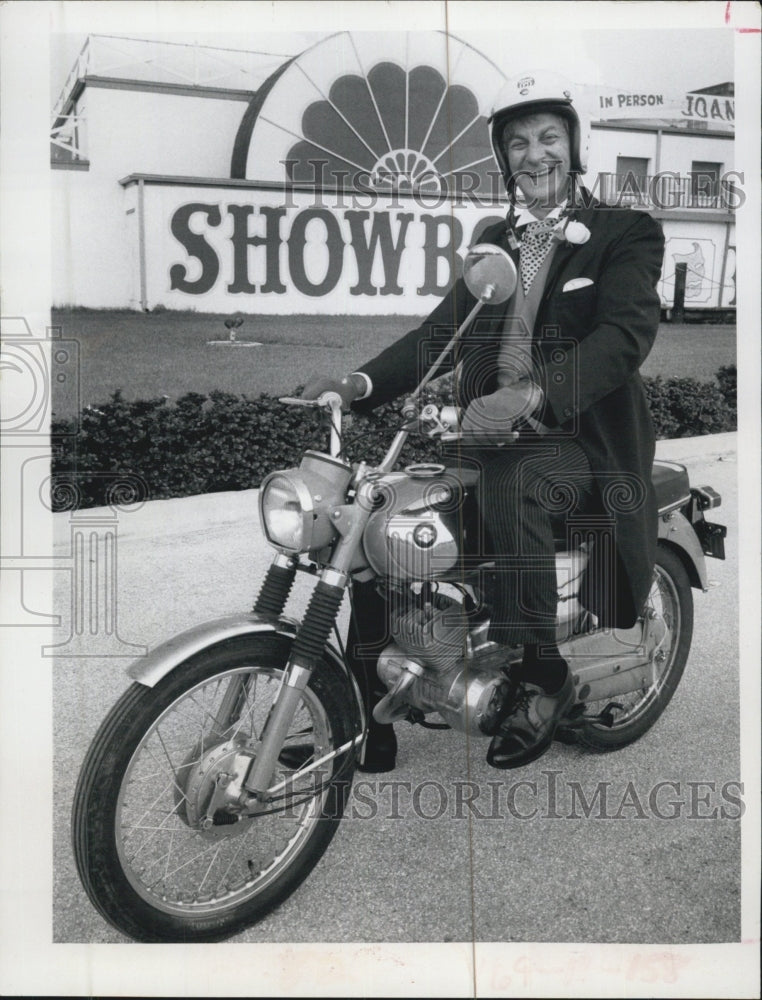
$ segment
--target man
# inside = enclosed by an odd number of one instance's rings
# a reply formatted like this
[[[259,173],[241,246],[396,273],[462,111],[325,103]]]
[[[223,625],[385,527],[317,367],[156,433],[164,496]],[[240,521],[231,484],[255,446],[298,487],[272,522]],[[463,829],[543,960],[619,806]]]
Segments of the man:
[[[612,554],[600,574],[588,573],[582,589],[584,604],[602,626],[630,627],[638,617],[650,588],[656,544],[656,508],[651,480],[655,436],[639,372],[657,333],[660,305],[655,287],[661,272],[664,242],[660,226],[643,212],[607,208],[594,201],[578,182],[586,167],[589,127],[575,110],[569,86],[545,73],[515,77],[502,91],[490,120],[492,146],[510,197],[508,224],[491,227],[482,238],[508,249],[520,269],[520,282],[508,305],[485,307],[476,326],[465,333],[459,348],[458,400],[462,408],[463,456],[469,455],[480,469],[479,508],[497,567],[489,639],[524,649],[521,667],[513,672],[514,692],[488,753],[489,762],[499,768],[520,767],[544,753],[575,696],[569,669],[556,644],[556,585],[553,530],[559,514],[587,514],[607,525],[612,544],[597,547]],[[422,377],[422,345],[443,346],[474,303],[461,279],[421,326],[342,380],[313,378],[303,395],[312,399],[331,388],[357,410],[370,409],[411,390]],[[389,770],[394,766],[396,745],[391,728],[371,723],[364,769]],[[368,596],[356,604],[350,639],[372,647],[373,638],[383,638],[379,605]],[[383,694],[371,661],[354,656],[351,667],[362,678],[369,708]]]

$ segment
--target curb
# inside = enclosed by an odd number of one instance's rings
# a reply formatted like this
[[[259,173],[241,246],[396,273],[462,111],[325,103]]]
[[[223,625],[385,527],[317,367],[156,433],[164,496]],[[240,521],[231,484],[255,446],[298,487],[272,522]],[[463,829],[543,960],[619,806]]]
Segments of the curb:
[[[55,547],[69,545],[69,525],[80,519],[110,519],[118,523],[119,539],[155,537],[163,542],[168,539],[192,535],[202,530],[211,535],[231,525],[238,525],[242,531],[241,544],[248,545],[262,538],[258,514],[259,488],[149,501],[114,512],[110,507],[88,508],[80,512],[62,512],[54,514]],[[736,431],[722,434],[658,441],[656,447],[656,458],[688,464],[735,459],[738,444]]]
[[[738,447],[738,431],[719,433],[688,438],[668,439],[656,441],[656,457],[660,459],[685,463],[701,460],[715,460],[726,457],[736,456]]]

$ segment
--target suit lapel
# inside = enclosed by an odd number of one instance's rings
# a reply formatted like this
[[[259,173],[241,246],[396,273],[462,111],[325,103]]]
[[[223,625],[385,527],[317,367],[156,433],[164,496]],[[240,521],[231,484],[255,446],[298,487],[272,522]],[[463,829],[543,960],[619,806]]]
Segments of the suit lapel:
[[[564,241],[556,250],[552,258],[541,300],[541,305],[545,302],[552,292],[557,281],[559,273],[573,252],[573,247],[568,243]]]

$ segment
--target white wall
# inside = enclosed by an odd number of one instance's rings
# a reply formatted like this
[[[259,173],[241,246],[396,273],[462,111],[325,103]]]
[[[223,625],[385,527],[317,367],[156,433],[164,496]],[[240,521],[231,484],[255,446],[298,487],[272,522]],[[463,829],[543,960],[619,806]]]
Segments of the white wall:
[[[592,133],[590,162],[587,176],[589,186],[593,188],[595,176],[599,173],[616,173],[617,156],[636,157],[644,157],[649,159],[649,174],[654,170],[656,150],[656,133],[628,131],[617,131],[606,129],[594,129]]]
[[[83,108],[86,122],[86,145],[82,152],[89,161],[89,170],[52,170],[51,175],[54,249],[53,262],[53,305],[75,305],[97,308],[139,307],[137,260],[137,218],[125,214],[135,203],[135,188],[128,195],[118,181],[133,172],[212,177],[229,177],[233,142],[247,102],[87,86],[77,105]]]
[[[247,107],[247,102],[127,90],[87,87],[83,96],[86,107],[88,134],[88,156],[91,174],[106,175],[116,181],[133,172],[218,178],[229,177],[233,146],[239,123]]]
[[[662,169],[676,171],[684,175],[691,171],[691,166],[693,161],[715,162],[723,164],[724,171],[732,169],[734,161],[734,141],[714,137],[702,137],[700,141],[693,141],[674,134],[664,134],[662,138]]]
[[[689,173],[693,161],[717,162],[723,164],[726,170],[732,169],[734,160],[734,144],[732,136],[728,139],[704,135],[700,132],[687,132],[680,133],[662,132],[658,169],[662,171],[674,171],[684,175]],[[593,129],[592,133],[590,163],[588,175],[590,185],[598,172],[616,173],[617,157],[643,157],[649,160],[649,174],[656,172],[657,136],[656,132],[620,131],[609,129]]]
[[[51,170],[51,200],[53,237],[52,260],[53,306],[83,306],[95,308],[122,308],[136,305],[133,289],[134,268],[126,237],[125,192],[114,178],[90,174],[85,171]]]

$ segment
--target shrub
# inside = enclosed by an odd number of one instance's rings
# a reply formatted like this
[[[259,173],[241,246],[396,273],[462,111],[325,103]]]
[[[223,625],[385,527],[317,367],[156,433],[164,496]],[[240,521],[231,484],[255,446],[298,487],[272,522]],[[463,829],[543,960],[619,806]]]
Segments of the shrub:
[[[105,504],[109,487],[118,476],[132,475],[140,478],[144,494],[153,500],[256,486],[276,464],[296,464],[305,448],[322,446],[325,438],[314,410],[290,408],[267,396],[255,400],[215,391],[207,397],[196,392],[182,396],[173,405],[165,398],[127,403],[117,391],[108,403],[82,411],[79,432],[68,437],[56,436],[72,429],[60,420],[54,424],[53,467],[55,483],[73,480],[81,497],[81,507]]]
[[[737,370],[736,365],[728,365],[720,368],[715,376],[726,402],[735,415],[737,411]]]
[[[306,448],[325,450],[328,434],[324,415],[313,408],[288,406],[265,394],[255,399],[215,390],[207,396],[190,392],[171,403],[166,397],[128,402],[116,391],[107,403],[82,410],[76,435],[73,423],[57,420],[52,425],[53,509],[105,505],[118,478],[131,477],[145,498],[156,499],[257,487],[270,470],[297,465]],[[735,427],[735,366],[728,366],[717,373],[718,385],[689,378],[645,378],[644,382],[658,437],[681,437],[730,430]],[[397,404],[387,404],[367,415],[351,414],[345,425],[345,457],[351,461],[379,462],[400,420]],[[404,463],[438,460],[437,443],[411,435],[400,457]],[[452,376],[446,376],[428,385],[423,398],[439,405],[452,403]]]
[[[644,380],[657,438],[676,438],[722,432],[736,429],[736,411],[730,407],[721,389],[713,383],[704,383],[692,378],[671,378],[664,380],[661,376]]]

